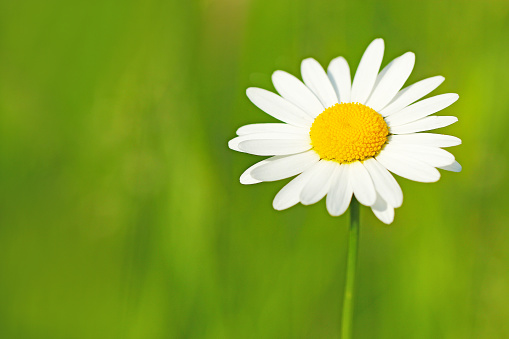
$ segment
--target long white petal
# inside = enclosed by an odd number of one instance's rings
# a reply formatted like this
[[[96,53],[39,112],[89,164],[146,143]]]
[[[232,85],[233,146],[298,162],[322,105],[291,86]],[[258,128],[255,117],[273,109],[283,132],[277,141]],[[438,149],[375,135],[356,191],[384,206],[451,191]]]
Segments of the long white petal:
[[[305,128],[299,127],[284,123],[259,123],[253,124],[245,125],[239,128],[235,133],[240,136],[248,134],[269,132],[270,133],[280,133],[303,134],[309,134],[309,128]]]
[[[338,163],[333,161],[322,160],[314,167],[317,167],[317,171],[315,173],[305,186],[301,192],[300,196],[300,200],[304,205],[308,205],[313,204],[321,200],[328,192],[330,188],[332,175],[334,171],[339,165]]]
[[[280,95],[287,100],[300,108],[313,118],[314,118],[324,111],[325,109],[320,101],[310,89],[294,76],[284,71],[277,71],[272,74],[272,79],[274,86]]]
[[[419,132],[431,130],[440,128],[448,126],[458,121],[457,117],[451,116],[429,116],[407,124],[394,127],[390,126],[390,132],[393,134],[406,134]]]
[[[350,178],[350,182],[355,196],[360,203],[367,206],[371,206],[375,202],[376,196],[376,191],[372,179],[367,170],[361,162],[357,161],[347,165],[349,173]]]
[[[462,166],[456,161],[453,162],[453,163],[447,166],[442,166],[438,167],[438,168],[449,171],[456,172],[461,172],[462,168]]]
[[[301,153],[287,156],[286,156],[270,162],[256,168],[252,170],[251,175],[255,179],[263,181],[274,181],[284,179],[301,173],[315,164],[321,159],[316,152],[312,150]]]
[[[441,110],[449,106],[458,100],[459,96],[454,93],[448,93],[446,94],[438,95],[418,102],[403,109],[399,112],[385,118],[386,122],[392,127],[406,124],[428,116]]]
[[[414,181],[423,182],[435,182],[439,180],[440,174],[437,169],[421,161],[411,158],[402,157],[398,154],[384,149],[376,158],[376,160],[390,171],[400,176]]]
[[[394,97],[402,87],[410,75],[415,63],[415,54],[411,52],[408,52],[398,58],[390,65],[385,73],[379,75],[382,79],[377,80],[377,84],[367,102],[366,105],[372,108],[376,111],[380,110],[388,104]]]
[[[348,169],[346,165],[339,165],[335,170],[332,176],[330,190],[326,198],[326,202],[327,208],[329,212],[332,216],[338,216],[343,214],[347,209],[350,203],[352,197],[353,191],[352,187],[350,183],[349,173]]]
[[[373,212],[377,218],[381,221],[386,224],[389,224],[393,222],[394,218],[394,208],[387,203],[380,195],[377,195],[377,198],[373,206],[371,206]]]
[[[394,154],[397,154],[403,157],[407,157],[414,158],[427,164],[434,167],[443,166],[447,166],[453,163],[455,159],[453,155],[447,151],[437,147],[428,146],[422,145],[408,144],[392,144],[390,143],[385,146],[384,151],[388,151]]]
[[[412,134],[407,134],[393,135],[389,136],[388,141],[391,144],[416,144],[429,146],[440,147],[449,147],[456,146],[461,144],[461,139],[454,136],[440,134],[428,133],[416,133]]]
[[[332,106],[339,102],[335,91],[327,75],[322,67],[315,59],[311,58],[307,58],[302,61],[301,66],[301,71],[303,80],[307,87],[311,89],[320,100],[324,107],[327,108]]]
[[[361,59],[360,63],[358,67],[353,81],[351,95],[351,102],[357,102],[364,104],[368,98],[372,91],[382,62],[384,51],[384,43],[382,39],[375,39],[367,48]]]
[[[285,139],[294,140],[301,140],[310,141],[309,137],[309,133],[303,133],[299,134],[295,133],[266,132],[259,133],[253,133],[240,136],[231,139],[228,143],[229,148],[236,151],[243,152],[247,152],[239,147],[240,142],[241,143],[248,140],[281,140]],[[291,126],[290,124],[286,126]]]
[[[398,57],[389,62],[378,74],[374,85],[373,86],[373,90],[371,94],[373,94],[374,89],[378,86],[379,82],[385,77],[385,75],[392,67],[398,60],[398,59],[402,56]]]
[[[365,167],[368,171],[373,181],[375,188],[379,195],[393,207],[400,207],[403,201],[403,193],[399,185],[393,176],[389,173],[387,169],[379,163],[373,158],[364,161],[363,163]]]
[[[428,94],[438,87],[445,79],[444,77],[440,76],[437,76],[429,78],[420,81],[405,88],[399,92],[389,104],[382,109],[379,113],[383,116],[388,116],[397,112]]]
[[[279,120],[296,126],[305,127],[310,127],[313,121],[312,118],[299,108],[276,94],[266,90],[252,87],[247,89],[246,93],[249,99],[259,108],[268,114]]]
[[[349,66],[345,58],[341,57],[337,57],[330,62],[327,72],[330,80],[332,84],[335,89],[338,99],[339,103],[349,103],[351,94],[351,75]]]
[[[300,194],[305,185],[317,170],[317,166],[315,165],[307,169],[307,170],[300,174],[281,189],[276,195],[273,201],[273,205],[274,209],[279,210],[283,210],[293,206],[300,201]]]
[[[250,140],[244,141],[239,143],[239,149],[247,153],[261,156],[284,155],[300,153],[308,150],[312,148],[310,140],[279,139],[258,139],[256,140]]]

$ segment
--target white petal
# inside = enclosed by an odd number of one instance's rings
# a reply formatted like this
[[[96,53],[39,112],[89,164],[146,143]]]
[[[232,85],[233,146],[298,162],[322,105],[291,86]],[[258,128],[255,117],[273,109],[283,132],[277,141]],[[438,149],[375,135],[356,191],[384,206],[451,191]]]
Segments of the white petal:
[[[377,77],[383,57],[384,49],[384,43],[382,39],[375,39],[367,48],[361,59],[360,63],[358,67],[353,81],[351,95],[351,102],[357,102],[364,104],[371,93]]]
[[[449,147],[456,146],[461,144],[461,139],[453,136],[440,134],[426,133],[416,133],[412,134],[408,134],[392,135],[388,137],[388,142],[392,144],[416,144],[429,146],[440,147]]]
[[[272,74],[272,79],[274,86],[280,95],[287,100],[300,108],[313,118],[314,118],[324,111],[324,108],[322,104],[312,91],[297,78],[289,73],[282,71],[277,71]]]
[[[393,134],[407,134],[436,129],[448,126],[458,121],[457,117],[451,116],[429,116],[407,124],[399,126],[390,127],[390,132]]]
[[[428,78],[420,81],[405,88],[398,93],[390,103],[379,112],[383,116],[388,116],[397,112],[428,94],[438,87],[444,80],[445,78],[441,76],[436,76],[434,77]]]
[[[273,201],[273,205],[274,209],[279,210],[283,210],[293,206],[300,201],[300,194],[305,185],[316,171],[318,166],[314,165],[309,168],[291,181],[280,190],[275,197]]]
[[[309,137],[309,133],[298,134],[294,133],[265,132],[260,133],[253,133],[240,136],[231,139],[228,143],[229,148],[236,151],[243,152],[247,152],[239,147],[239,145],[242,142],[249,140],[256,140],[271,139],[275,140],[286,139],[301,140],[305,140],[310,141]],[[286,126],[291,126],[290,124]]]
[[[329,212],[332,216],[338,216],[343,214],[347,209],[350,203],[352,197],[353,191],[351,184],[350,185],[349,173],[348,169],[346,165],[339,165],[335,170],[332,176],[330,190],[326,198],[326,202],[327,208]]]
[[[239,149],[247,153],[260,156],[283,155],[294,154],[303,152],[308,150],[312,148],[310,140],[274,139],[259,139],[255,140],[250,140],[244,141],[239,143]]]
[[[268,132],[273,133],[281,133],[304,134],[309,134],[309,128],[305,128],[299,127],[284,123],[259,123],[255,124],[244,125],[237,130],[236,134],[240,136],[248,134]]]
[[[380,195],[377,195],[377,198],[375,204],[371,207],[373,212],[377,218],[381,221],[386,224],[389,224],[393,222],[394,218],[394,208],[389,205]]]
[[[330,80],[332,84],[335,89],[338,99],[339,103],[349,103],[351,94],[351,75],[349,66],[346,60],[342,57],[337,57],[330,62],[327,72]]]
[[[284,179],[301,173],[315,164],[321,159],[316,152],[312,150],[293,155],[285,156],[258,167],[252,170],[251,174],[253,178],[263,181],[274,181]]]
[[[403,157],[410,157],[426,163],[431,166],[435,167],[442,166],[446,166],[452,164],[455,160],[454,156],[447,151],[440,148],[429,146],[422,145],[402,144],[392,144],[390,143],[385,146],[384,151],[389,151],[395,154],[397,154]]]
[[[403,193],[399,185],[393,176],[389,173],[387,169],[379,163],[373,158],[364,161],[363,164],[368,171],[371,177],[374,184],[375,188],[379,195],[393,207],[400,207],[402,203],[403,199]]]
[[[301,71],[303,80],[307,87],[311,89],[319,99],[325,108],[335,105],[338,101],[335,91],[330,81],[322,67],[314,58],[308,58],[303,60],[301,66]]]
[[[461,172],[462,168],[462,166],[456,161],[453,162],[453,163],[447,166],[442,166],[438,167],[438,168],[449,171],[456,172]]]
[[[313,167],[318,168],[301,192],[300,196],[300,200],[304,205],[308,205],[313,204],[321,200],[328,192],[330,188],[331,181],[332,175],[335,169],[339,164],[333,161],[321,160],[318,164]]]
[[[438,170],[422,161],[417,160],[413,158],[408,158],[402,157],[398,154],[384,149],[376,158],[376,160],[390,171],[400,176],[414,181],[423,182],[435,182],[439,180],[440,174]]]
[[[347,165],[349,173],[350,178],[350,182],[355,196],[360,203],[367,206],[371,206],[375,201],[376,197],[376,193],[374,185],[372,180],[367,170],[361,162],[357,161]]]
[[[372,94],[374,90],[378,85],[379,83],[388,71],[388,70],[392,68],[392,67],[397,61],[401,56],[394,59],[381,70],[378,74],[374,85],[373,86]]]
[[[376,111],[380,110],[388,104],[394,97],[402,87],[410,75],[415,63],[415,53],[409,52],[394,60],[388,67],[387,71],[379,75],[380,79],[377,79],[377,84],[367,102],[366,105],[372,108]]]
[[[442,110],[458,100],[459,96],[454,93],[448,93],[446,94],[438,95],[418,102],[403,109],[399,112],[385,118],[386,122],[392,127],[406,124],[425,117]]]
[[[258,88],[248,88],[246,91],[248,98],[259,108],[268,114],[279,120],[296,126],[305,127],[309,127],[313,122],[312,118],[299,108],[276,94],[266,90]]]
[[[243,172],[243,173],[240,177],[240,183],[246,185],[254,184],[262,182],[262,181],[256,179],[251,176],[251,171],[255,168],[274,160],[274,158],[280,158],[278,157],[271,157],[273,158],[266,159],[256,163]]]

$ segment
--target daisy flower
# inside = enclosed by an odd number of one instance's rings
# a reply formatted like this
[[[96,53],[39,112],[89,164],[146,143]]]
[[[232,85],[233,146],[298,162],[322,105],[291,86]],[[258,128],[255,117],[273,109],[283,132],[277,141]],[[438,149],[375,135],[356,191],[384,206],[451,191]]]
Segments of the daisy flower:
[[[453,104],[459,98],[455,93],[442,94],[418,101],[435,89],[445,80],[442,76],[428,78],[402,89],[414,66],[416,56],[410,51],[393,60],[379,72],[384,52],[384,41],[376,38],[368,47],[362,57],[352,82],[348,63],[342,56],[331,60],[326,72],[315,59],[309,58],[302,61],[301,68],[303,82],[294,76],[283,71],[275,71],[272,76],[273,84],[279,95],[260,88],[247,88],[247,96],[258,108],[282,122],[253,124],[242,126],[237,131],[238,136],[229,141],[229,147],[234,150],[261,156],[272,156],[251,166],[240,177],[241,184],[253,184],[296,177],[280,190],[274,198],[273,207],[277,210],[286,209],[300,202],[305,205],[316,203],[326,196],[326,205],[330,215],[339,216],[347,210],[353,195],[362,204],[369,207],[382,222],[389,224],[394,220],[394,209],[402,205],[403,193],[398,183],[390,172],[407,179],[420,182],[436,182],[440,177],[439,169],[457,172],[462,168],[453,155],[442,148],[461,144],[461,140],[453,136],[424,132],[450,125],[457,121],[456,117],[431,115]]]

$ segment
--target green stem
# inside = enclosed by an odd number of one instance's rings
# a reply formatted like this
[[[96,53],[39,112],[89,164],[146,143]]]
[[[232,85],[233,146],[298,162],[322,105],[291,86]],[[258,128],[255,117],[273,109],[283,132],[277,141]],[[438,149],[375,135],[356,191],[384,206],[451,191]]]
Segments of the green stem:
[[[342,324],[341,339],[350,339],[352,336],[352,324],[353,316],[354,296],[355,278],[359,237],[359,202],[353,196],[350,206],[350,224],[348,244],[348,248],[346,270],[346,277],[343,303],[342,320]]]

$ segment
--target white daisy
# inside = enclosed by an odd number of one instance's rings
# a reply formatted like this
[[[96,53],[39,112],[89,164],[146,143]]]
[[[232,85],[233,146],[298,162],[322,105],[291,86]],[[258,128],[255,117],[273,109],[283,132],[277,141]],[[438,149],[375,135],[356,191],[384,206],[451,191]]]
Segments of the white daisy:
[[[459,98],[455,93],[442,94],[416,102],[439,86],[445,79],[441,76],[432,77],[418,82],[401,90],[414,67],[415,55],[410,51],[395,59],[379,72],[384,52],[384,41],[376,38],[366,49],[352,83],[348,62],[341,56],[331,61],[326,72],[316,60],[309,58],[302,61],[301,68],[303,82],[292,75],[282,71],[276,71],[272,76],[273,83],[279,95],[260,88],[247,88],[247,96],[260,109],[282,122],[245,125],[238,129],[236,138],[229,141],[229,147],[234,150],[261,156],[272,156],[253,165],[240,176],[241,184],[253,184],[266,181],[275,181],[295,176],[274,198],[273,205],[276,210],[283,210],[300,202],[305,205],[316,203],[326,196],[326,205],[330,215],[337,216],[343,214],[349,206],[353,194],[362,205],[369,206],[381,221],[388,224],[394,220],[394,209],[402,205],[403,195],[401,188],[389,171],[407,179],[422,182],[435,182],[441,177],[437,168],[457,172],[462,168],[453,155],[441,148],[459,145],[461,140],[453,136],[429,133],[418,133],[447,126],[457,121],[456,117],[431,115],[453,104]]]

